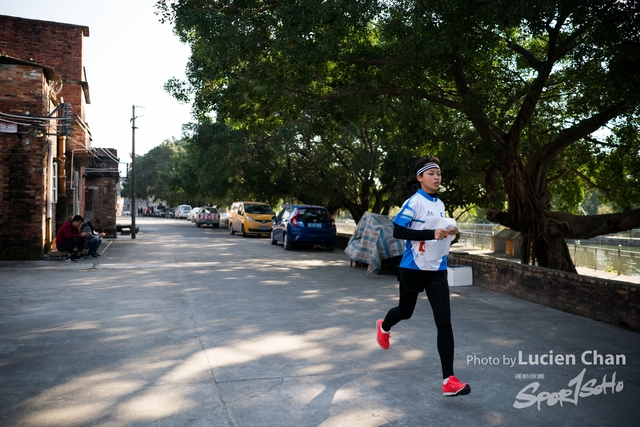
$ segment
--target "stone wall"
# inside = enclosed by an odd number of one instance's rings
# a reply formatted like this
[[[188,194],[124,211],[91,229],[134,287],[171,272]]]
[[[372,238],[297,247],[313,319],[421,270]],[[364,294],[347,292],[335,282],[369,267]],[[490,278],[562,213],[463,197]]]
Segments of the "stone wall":
[[[636,331],[640,331],[640,286],[634,284],[569,273],[482,256],[453,252],[454,263],[458,265],[471,266],[473,270],[473,284],[495,291],[515,296],[519,298],[575,314],[581,315]]]

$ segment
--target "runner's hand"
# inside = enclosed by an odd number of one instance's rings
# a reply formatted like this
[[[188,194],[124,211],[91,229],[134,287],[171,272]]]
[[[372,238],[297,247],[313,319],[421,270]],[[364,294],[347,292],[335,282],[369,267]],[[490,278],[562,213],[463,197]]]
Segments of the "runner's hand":
[[[442,240],[448,237],[449,233],[446,229],[442,228],[438,228],[440,229],[435,229],[434,236],[436,240]]]

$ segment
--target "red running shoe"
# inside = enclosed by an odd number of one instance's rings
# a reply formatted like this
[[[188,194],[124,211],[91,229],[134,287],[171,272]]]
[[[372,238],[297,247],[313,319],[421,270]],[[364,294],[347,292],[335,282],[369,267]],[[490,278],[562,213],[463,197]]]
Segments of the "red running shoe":
[[[471,390],[470,386],[466,383],[462,383],[459,379],[452,375],[443,381],[442,388],[444,396],[450,397],[469,394]]]
[[[379,319],[376,324],[377,332],[377,340],[380,346],[384,349],[388,349],[390,345],[390,332],[385,332],[383,331],[381,326],[384,320],[383,319]]]

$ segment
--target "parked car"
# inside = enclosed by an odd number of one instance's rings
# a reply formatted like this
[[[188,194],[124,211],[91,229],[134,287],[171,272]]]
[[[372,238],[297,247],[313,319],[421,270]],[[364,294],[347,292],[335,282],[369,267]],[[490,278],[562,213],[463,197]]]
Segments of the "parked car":
[[[188,215],[191,210],[191,206],[189,205],[179,205],[176,210],[175,214],[175,218],[181,219],[185,219],[189,216]]]
[[[229,216],[229,225],[230,235],[239,232],[245,237],[250,234],[264,235],[268,236],[271,232],[271,224],[274,213],[270,205],[262,202],[244,201],[246,202],[237,202],[233,203]]]
[[[295,245],[310,244],[318,244],[324,246],[329,251],[334,251],[337,240],[336,224],[330,213],[325,207],[309,205],[292,205],[284,208],[273,220],[273,224],[271,234],[271,244],[276,245],[282,241],[285,250],[291,250]]]
[[[157,217],[165,217],[165,213],[166,207],[162,205],[159,205],[155,207],[154,212],[154,216]]]
[[[214,228],[219,228],[220,222],[220,217],[217,209],[212,207],[201,207],[197,216],[195,222],[196,227],[200,227],[203,225],[208,225]]]
[[[224,209],[218,209],[218,210],[220,217],[220,224],[223,226],[228,227],[229,215],[229,213]]]
[[[187,216],[187,220],[192,221],[190,222],[195,222],[196,219],[198,214],[203,207],[194,207],[196,208],[192,208],[189,212]]]

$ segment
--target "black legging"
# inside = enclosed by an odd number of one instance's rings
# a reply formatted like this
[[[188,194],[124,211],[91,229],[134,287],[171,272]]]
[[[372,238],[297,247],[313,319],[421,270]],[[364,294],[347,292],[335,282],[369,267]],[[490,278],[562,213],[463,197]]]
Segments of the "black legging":
[[[419,293],[425,290],[432,309],[437,329],[437,348],[440,356],[444,380],[453,374],[454,340],[451,321],[449,291],[446,270],[438,271],[431,271],[415,270],[400,268],[399,305],[389,310],[382,324],[382,328],[387,331],[402,320],[411,318],[416,304]]]

